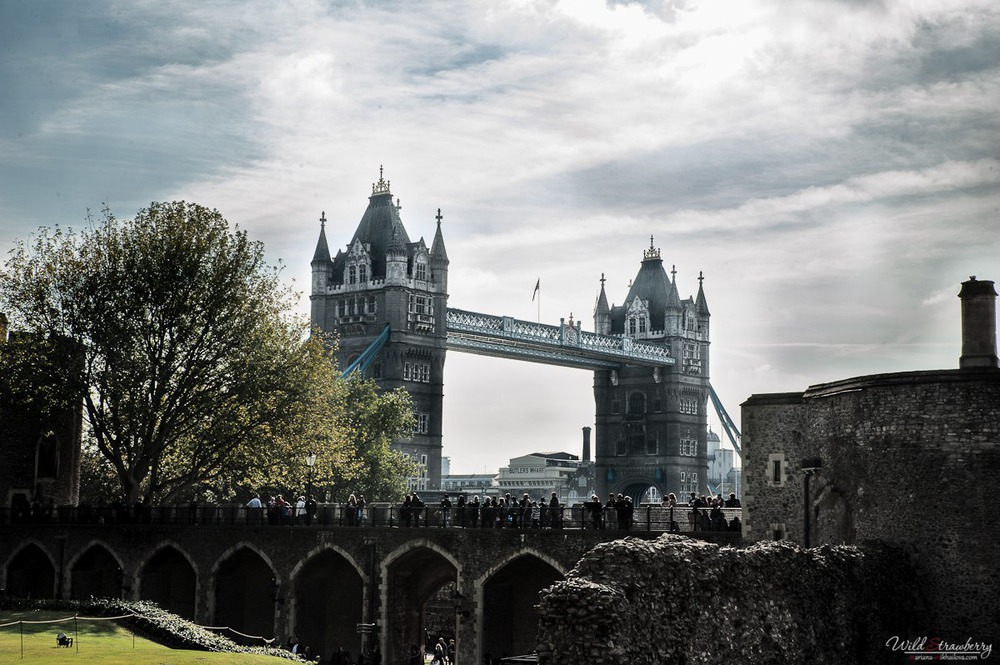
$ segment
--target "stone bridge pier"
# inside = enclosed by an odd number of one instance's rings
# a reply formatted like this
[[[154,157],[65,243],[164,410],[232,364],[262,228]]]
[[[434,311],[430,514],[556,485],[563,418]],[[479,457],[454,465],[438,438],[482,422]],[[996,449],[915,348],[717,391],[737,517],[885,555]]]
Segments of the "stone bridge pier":
[[[566,529],[491,529],[185,524],[13,524],[0,526],[0,587],[13,596],[77,598],[116,597],[150,600],[202,625],[227,626],[251,636],[278,637],[283,645],[291,635],[325,658],[341,647],[356,654],[379,645],[386,665],[406,664],[411,645],[423,645],[425,637],[455,637],[459,662],[478,665],[484,656],[525,653],[534,650],[538,616],[536,607],[539,591],[562,579],[584,553],[598,543],[628,535],[653,539],[658,532]],[[359,633],[359,624],[370,624],[371,633]]]

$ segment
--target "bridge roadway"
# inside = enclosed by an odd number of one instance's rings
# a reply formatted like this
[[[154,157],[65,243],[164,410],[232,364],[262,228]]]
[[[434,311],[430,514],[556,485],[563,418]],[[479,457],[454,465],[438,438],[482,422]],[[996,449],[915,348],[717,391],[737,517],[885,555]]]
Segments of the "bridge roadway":
[[[578,323],[561,321],[559,327],[515,319],[507,316],[498,316],[448,308],[446,315],[448,348],[469,353],[538,362],[562,366],[587,369],[615,369],[624,364],[658,366],[676,364],[667,346],[638,341],[622,336],[609,336],[583,331]]]
[[[406,663],[409,644],[421,644],[424,631],[455,634],[460,662],[481,663],[483,656],[532,652],[538,616],[535,608],[539,591],[564,577],[584,552],[601,542],[623,537],[656,538],[667,523],[665,514],[648,521],[651,512],[638,511],[634,530],[580,528],[580,508],[558,528],[439,528],[389,526],[376,507],[371,513],[382,526],[351,527],[328,524],[269,526],[235,508],[240,518],[228,520],[220,510],[204,506],[194,515],[185,507],[139,519],[87,524],[58,515],[47,523],[0,523],[0,586],[12,595],[73,598],[116,597],[151,600],[203,625],[230,626],[250,635],[276,636],[284,642],[291,634],[325,657],[340,646],[356,654],[379,644],[386,664]],[[692,535],[722,543],[738,542],[740,533],[702,532]],[[359,634],[357,624],[376,624],[372,636]],[[449,597],[440,591],[454,589]]]

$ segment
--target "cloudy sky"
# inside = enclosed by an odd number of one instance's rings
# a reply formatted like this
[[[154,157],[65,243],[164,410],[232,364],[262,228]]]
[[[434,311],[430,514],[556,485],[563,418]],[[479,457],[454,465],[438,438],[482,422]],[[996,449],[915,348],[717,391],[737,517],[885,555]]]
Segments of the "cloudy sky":
[[[663,1],[549,0],[391,2],[95,1],[0,0],[0,253],[41,225],[81,226],[87,211],[107,202],[122,217],[154,201],[184,199],[213,207],[260,239],[300,289],[307,289],[321,210],[326,212],[331,247],[346,246],[366,206],[371,185],[383,164],[410,236],[431,241],[438,206],[450,259],[451,306],[535,320],[532,288],[541,279],[541,320],[553,323],[572,314],[589,330],[602,272],[610,301],[621,304],[652,234],[684,297],[695,293],[700,270],[712,315],[712,382],[737,422],[740,403],[753,393],[801,390],[811,384],[876,372],[957,367],[960,350],[958,285],[970,275],[1000,281],[1000,6],[994,0],[878,2],[819,0]],[[455,473],[494,470],[512,457],[537,450],[580,451],[580,429],[594,420],[590,373],[451,353],[445,370],[445,449]]]

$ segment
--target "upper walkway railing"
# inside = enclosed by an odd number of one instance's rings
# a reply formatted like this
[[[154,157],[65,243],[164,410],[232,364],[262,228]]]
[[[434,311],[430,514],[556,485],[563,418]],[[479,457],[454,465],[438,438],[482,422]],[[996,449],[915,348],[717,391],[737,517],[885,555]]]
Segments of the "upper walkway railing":
[[[641,505],[633,510],[630,518],[625,511],[602,507],[594,512],[587,503],[555,508],[541,507],[536,521],[529,509],[499,507],[495,509],[452,507],[447,515],[438,505],[408,508],[386,503],[370,503],[360,511],[351,505],[319,503],[314,515],[296,514],[295,508],[281,512],[235,505],[182,505],[127,508],[123,506],[63,506],[35,512],[14,512],[8,508],[0,508],[0,526],[37,524],[90,526],[151,525],[318,528],[358,527],[395,528],[454,528],[477,529],[503,528],[524,529],[599,529],[681,533],[704,531],[741,531],[742,510],[738,508],[722,508],[715,512],[709,508],[700,508],[696,511],[686,506],[668,508],[658,505]]]
[[[607,336],[581,330],[580,326],[562,322],[556,326],[525,321],[506,316],[498,316],[448,308],[447,313],[447,344],[450,349],[483,355],[526,360],[586,369],[614,369],[625,363],[652,366],[670,365],[676,363],[667,346],[634,340],[623,336]]]

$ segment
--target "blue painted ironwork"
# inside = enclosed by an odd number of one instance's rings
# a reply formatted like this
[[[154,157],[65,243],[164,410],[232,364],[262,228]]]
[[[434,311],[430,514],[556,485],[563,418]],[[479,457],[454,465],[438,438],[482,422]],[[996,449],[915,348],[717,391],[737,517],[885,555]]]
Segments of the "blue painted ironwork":
[[[388,340],[390,333],[390,325],[387,323],[381,333],[366,348],[359,357],[352,362],[342,373],[342,378],[346,377],[355,371],[365,372]]]
[[[717,414],[724,430],[740,459],[742,459],[742,453],[740,443],[741,439],[741,435],[736,425],[724,407],[713,386],[709,385],[710,397]]]
[[[520,320],[505,316],[498,316],[449,308],[446,315],[448,348],[482,355],[531,361],[585,369],[615,369],[624,364],[651,366],[671,365],[675,363],[668,346],[635,340],[622,336],[609,336],[583,331],[577,326],[565,323],[556,326]]]

